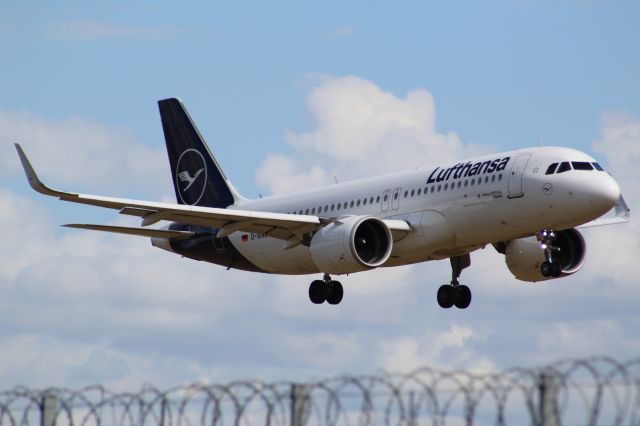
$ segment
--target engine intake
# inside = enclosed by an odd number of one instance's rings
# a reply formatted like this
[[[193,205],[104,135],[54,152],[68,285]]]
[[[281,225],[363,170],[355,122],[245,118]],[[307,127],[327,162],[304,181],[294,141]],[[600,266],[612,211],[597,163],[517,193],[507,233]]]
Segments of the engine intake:
[[[313,237],[310,244],[310,251],[313,262],[322,272],[334,274],[341,274],[361,271],[378,267],[387,261],[391,253],[393,242],[391,232],[382,220],[368,216],[352,216],[332,223],[320,229]]]
[[[546,277],[542,275],[540,268],[545,259],[544,251],[540,248],[539,243],[535,237],[528,237],[510,241],[506,246],[505,253],[505,260],[510,271],[518,280],[534,282],[552,279],[554,277]],[[559,264],[561,268],[560,277],[568,276],[578,271],[584,263],[586,251],[586,244],[581,234],[575,228],[557,232],[553,245],[559,249],[553,252],[553,260]]]

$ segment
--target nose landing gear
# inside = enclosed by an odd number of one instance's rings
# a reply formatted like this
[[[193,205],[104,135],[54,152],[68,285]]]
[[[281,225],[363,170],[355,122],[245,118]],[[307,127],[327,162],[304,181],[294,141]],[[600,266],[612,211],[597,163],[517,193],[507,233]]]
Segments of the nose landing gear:
[[[553,254],[561,249],[553,244],[556,238],[556,233],[552,230],[541,230],[535,235],[540,244],[540,247],[544,252],[546,260],[541,264],[540,271],[544,277],[552,277],[556,278],[560,276],[562,271],[561,265],[554,258]]]
[[[469,253],[464,255],[450,258],[452,270],[452,279],[450,285],[443,285],[438,289],[437,296],[437,300],[440,307],[447,309],[455,305],[458,309],[465,309],[471,304],[472,296],[470,289],[465,285],[459,285],[458,278],[460,277],[462,270],[470,266],[470,257]]]
[[[344,293],[342,285],[340,282],[331,280],[329,274],[324,274],[323,280],[316,280],[311,283],[309,287],[309,297],[312,303],[317,304],[323,304],[325,301],[332,305],[337,305],[342,301]]]

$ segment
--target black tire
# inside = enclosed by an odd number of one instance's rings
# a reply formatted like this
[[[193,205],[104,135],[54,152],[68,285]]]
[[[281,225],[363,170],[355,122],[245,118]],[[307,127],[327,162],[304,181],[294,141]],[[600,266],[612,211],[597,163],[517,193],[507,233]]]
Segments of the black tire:
[[[315,280],[310,284],[309,289],[309,298],[313,304],[320,304],[324,303],[327,299],[328,293],[328,287],[324,281],[319,280]]]
[[[343,287],[341,283],[337,281],[331,281],[328,286],[328,294],[326,299],[329,304],[333,305],[337,305],[342,301],[344,293]]]
[[[447,309],[452,307],[454,303],[454,290],[453,286],[449,285],[442,285],[437,292],[437,299],[438,303],[441,308]]]
[[[561,267],[559,263],[553,263],[552,265],[551,276],[555,278],[560,277],[561,273]]]
[[[472,299],[472,295],[470,289],[465,285],[460,285],[454,289],[454,303],[457,308],[462,309],[466,309],[470,304]]]
[[[540,270],[541,274],[545,277],[550,277],[552,274],[553,265],[549,262],[548,261],[544,261],[541,265]]]

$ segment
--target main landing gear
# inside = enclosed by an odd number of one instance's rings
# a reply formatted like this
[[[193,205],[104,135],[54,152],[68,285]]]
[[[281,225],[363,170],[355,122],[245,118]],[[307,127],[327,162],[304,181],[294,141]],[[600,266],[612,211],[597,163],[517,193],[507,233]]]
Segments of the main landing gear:
[[[464,255],[450,258],[452,270],[452,279],[450,285],[444,285],[439,288],[437,294],[437,300],[440,307],[445,308],[450,308],[455,305],[458,309],[465,309],[470,305],[472,297],[470,289],[465,285],[459,285],[458,278],[460,277],[462,270],[470,266],[471,262],[469,253]]]
[[[332,305],[337,305],[342,301],[344,292],[341,282],[331,280],[329,274],[324,274],[323,280],[316,280],[311,283],[309,287],[309,297],[312,303],[317,304],[321,304],[326,301]]]
[[[543,230],[536,233],[536,238],[540,243],[540,247],[544,252],[546,260],[541,264],[540,271],[544,277],[552,277],[556,278],[560,276],[562,269],[560,264],[554,258],[553,254],[560,251],[560,248],[554,245],[553,243],[556,238],[556,233],[552,230]]]

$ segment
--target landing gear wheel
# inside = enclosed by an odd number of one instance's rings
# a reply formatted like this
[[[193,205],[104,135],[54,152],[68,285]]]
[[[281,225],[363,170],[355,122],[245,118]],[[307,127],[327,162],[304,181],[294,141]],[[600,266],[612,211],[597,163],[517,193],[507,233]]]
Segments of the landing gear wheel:
[[[328,285],[328,295],[326,298],[327,302],[332,305],[336,305],[340,303],[343,299],[344,291],[341,283],[337,281],[331,281]]]
[[[556,278],[560,276],[561,274],[561,268],[559,264],[557,263],[552,263],[550,262],[546,261],[541,264],[541,269],[540,267],[541,274],[545,277],[552,277]]]
[[[329,293],[328,288],[324,281],[319,280],[315,280],[310,284],[309,289],[309,297],[312,303],[316,304],[320,304],[324,303],[327,299],[328,293]]]
[[[460,285],[453,288],[454,298],[454,303],[457,308],[461,309],[465,309],[469,306],[471,302],[472,296],[470,289],[465,285]]]
[[[440,307],[447,309],[452,307],[454,303],[454,287],[450,285],[443,285],[438,289],[437,296],[437,300]]]

